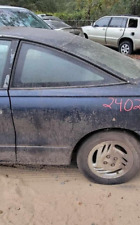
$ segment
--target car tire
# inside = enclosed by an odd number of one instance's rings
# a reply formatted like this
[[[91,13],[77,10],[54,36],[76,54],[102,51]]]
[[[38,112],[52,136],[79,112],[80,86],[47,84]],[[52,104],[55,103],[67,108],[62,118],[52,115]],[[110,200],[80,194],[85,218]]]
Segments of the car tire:
[[[132,42],[127,40],[122,42],[121,42],[119,46],[119,52],[126,55],[132,54],[133,49]]]
[[[83,174],[90,180],[97,183],[104,184],[118,184],[123,183],[127,181],[133,177],[139,169],[140,163],[139,149],[140,147],[138,141],[131,135],[125,132],[111,131],[107,131],[105,132],[101,132],[94,135],[87,139],[81,146],[78,152],[77,157],[77,163],[78,167]]]
[[[84,32],[84,36],[87,40],[88,39],[88,35],[85,33]]]

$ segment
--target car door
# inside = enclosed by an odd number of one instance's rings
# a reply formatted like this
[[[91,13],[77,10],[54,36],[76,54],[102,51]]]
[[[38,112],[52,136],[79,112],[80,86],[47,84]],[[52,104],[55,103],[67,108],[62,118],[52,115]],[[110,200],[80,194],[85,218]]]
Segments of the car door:
[[[16,133],[17,162],[23,164],[62,164],[69,164],[71,153],[78,140],[92,129],[92,125],[91,121],[87,126],[87,115],[93,113],[94,103],[91,110],[89,110],[90,103],[87,94],[87,88],[83,88],[94,83],[98,85],[104,82],[105,73],[96,68],[93,70],[92,66],[74,57],[55,49],[36,44],[21,42],[15,63],[12,76],[9,93],[10,93],[13,117]],[[93,101],[90,97],[91,103]]]
[[[8,39],[1,38],[0,41],[0,162],[9,163],[13,163],[16,161],[15,146],[15,132],[11,113],[10,98],[9,100],[8,88],[10,76],[11,68],[14,56],[17,43],[17,41],[12,41]]]
[[[106,31],[106,40],[105,40],[107,45],[110,46],[118,47],[116,46],[118,46],[118,42],[121,37],[123,36],[126,26],[127,22],[127,18],[123,17],[112,17],[112,18]]]
[[[105,45],[105,40],[106,32],[109,22],[111,18],[112,17],[104,17],[100,19],[95,22],[90,30],[88,34],[89,39],[90,39],[97,42],[102,44]]]
[[[138,49],[140,46],[139,42],[140,36],[140,31],[139,33],[140,29],[140,20],[139,20],[136,18],[129,18],[127,24],[127,25],[124,36],[132,39],[134,44],[134,47],[135,45]]]

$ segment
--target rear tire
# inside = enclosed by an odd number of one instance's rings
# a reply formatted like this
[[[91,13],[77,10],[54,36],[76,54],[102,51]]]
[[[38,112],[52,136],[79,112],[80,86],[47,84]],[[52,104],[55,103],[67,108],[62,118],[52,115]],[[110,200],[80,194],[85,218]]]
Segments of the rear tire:
[[[94,181],[98,183],[105,184],[117,184],[126,182],[134,176],[138,170],[140,165],[140,161],[138,151],[139,153],[139,144],[135,138],[129,134],[124,132],[112,131],[102,132],[92,136],[83,143],[78,152],[77,159],[77,163],[80,170],[89,180]]]
[[[119,46],[119,52],[126,55],[131,54],[132,54],[133,48],[132,42],[127,40],[122,42],[121,42]]]

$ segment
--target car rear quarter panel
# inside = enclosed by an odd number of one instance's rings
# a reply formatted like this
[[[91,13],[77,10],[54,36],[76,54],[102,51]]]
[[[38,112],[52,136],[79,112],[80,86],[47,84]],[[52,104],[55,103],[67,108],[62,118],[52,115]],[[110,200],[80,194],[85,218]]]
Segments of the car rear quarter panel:
[[[108,128],[117,128],[131,130],[135,132],[140,130],[139,124],[140,118],[140,96],[139,91],[134,96],[134,91],[131,85],[126,86],[118,85],[119,86],[91,88],[79,88],[48,90],[15,90],[11,90],[10,92],[12,107],[14,122],[17,135],[16,139],[17,147],[17,154],[18,158],[21,163],[33,163],[57,165],[62,164],[69,164],[71,160],[71,155],[74,148],[81,139],[92,132]]]

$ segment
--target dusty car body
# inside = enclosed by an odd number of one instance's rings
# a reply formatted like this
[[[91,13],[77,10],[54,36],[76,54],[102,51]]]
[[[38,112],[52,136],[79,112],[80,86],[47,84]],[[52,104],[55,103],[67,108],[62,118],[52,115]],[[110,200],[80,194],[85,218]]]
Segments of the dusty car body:
[[[106,16],[101,18],[94,23],[90,26],[88,26],[82,27],[85,37],[107,46],[114,47],[118,48],[121,53],[126,54],[130,54],[134,51],[140,49],[140,17],[134,16]]]
[[[33,28],[18,28],[14,27],[0,29],[0,93],[0,162],[11,164],[68,165],[76,158],[80,169],[87,177],[96,182],[110,184],[124,182],[133,177],[139,167],[139,150],[140,128],[139,124],[140,116],[140,66],[138,62],[128,58],[89,40],[73,35],[50,30],[39,29],[38,31]]]

